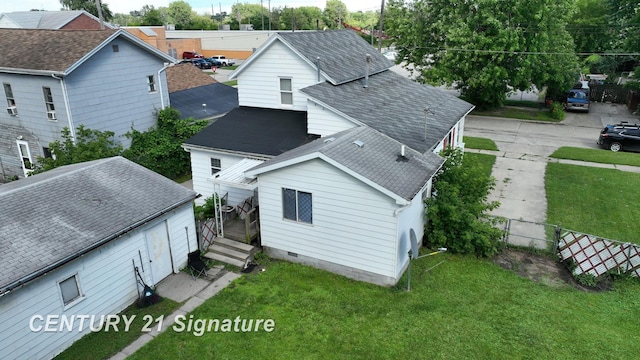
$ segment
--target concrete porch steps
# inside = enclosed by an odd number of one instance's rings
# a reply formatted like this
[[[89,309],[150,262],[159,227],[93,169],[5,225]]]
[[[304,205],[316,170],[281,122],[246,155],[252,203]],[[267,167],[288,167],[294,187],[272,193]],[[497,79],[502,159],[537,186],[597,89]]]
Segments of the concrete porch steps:
[[[238,267],[243,268],[246,263],[252,259],[254,254],[260,250],[257,247],[225,238],[216,238],[211,246],[207,250],[207,252],[204,256],[205,258],[218,261]]]

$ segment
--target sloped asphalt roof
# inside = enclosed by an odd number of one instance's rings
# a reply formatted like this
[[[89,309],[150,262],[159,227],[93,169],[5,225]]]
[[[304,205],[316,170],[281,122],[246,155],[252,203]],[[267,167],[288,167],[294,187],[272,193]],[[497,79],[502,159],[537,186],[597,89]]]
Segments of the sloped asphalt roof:
[[[275,157],[249,170],[248,174],[257,174],[295,163],[295,160],[311,155],[315,157],[325,156],[344,166],[359,175],[373,182],[406,200],[411,200],[442,165],[444,159],[430,151],[423,154],[409,148],[405,148],[405,157],[401,156],[401,143],[368,127],[362,126],[340,132],[330,136],[324,137]],[[359,141],[362,146],[357,145],[355,141]]]
[[[99,160],[65,166],[0,186],[0,277],[0,295],[28,278],[50,270],[49,268],[70,258],[81,254],[119,235],[131,227],[137,226],[158,216],[163,212],[191,201],[198,195],[193,191],[122,157],[113,157]]]
[[[370,55],[369,73],[374,74],[390,68],[394,64],[381,54],[354,31],[349,29],[341,30],[297,32],[278,32],[276,36],[294,49],[308,61],[314,64],[319,57],[320,69],[326,73],[331,83],[335,85],[340,84],[364,77],[366,72],[366,54]]]
[[[342,113],[350,118],[375,129],[410,147],[423,153],[435,147],[457,121],[473,109],[473,105],[450,94],[429,85],[422,85],[389,70],[369,77],[368,87],[364,88],[365,78],[337,86],[326,82],[301,89],[301,92],[307,95],[313,100]],[[425,141],[425,116],[427,120],[427,136]],[[429,113],[425,115],[424,108],[429,108]]]
[[[184,147],[192,145],[200,147],[226,150],[257,155],[276,156],[294,148],[314,140],[317,136],[307,134],[307,113],[302,111],[295,111],[271,109],[248,107],[239,107],[220,118],[185,142]]]

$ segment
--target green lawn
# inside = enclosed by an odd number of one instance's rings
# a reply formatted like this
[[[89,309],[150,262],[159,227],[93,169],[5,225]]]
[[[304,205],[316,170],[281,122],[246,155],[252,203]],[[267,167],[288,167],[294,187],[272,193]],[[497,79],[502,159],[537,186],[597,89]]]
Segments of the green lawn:
[[[488,176],[491,176],[493,166],[496,160],[496,156],[487,154],[471,153],[464,153],[464,159],[471,159],[472,163],[476,163],[483,168],[484,173]],[[466,160],[464,164],[467,164]]]
[[[540,101],[520,100],[505,100],[504,104],[506,106],[525,107],[537,109],[545,109],[545,105],[544,103]]]
[[[637,220],[640,216],[640,191],[637,190],[640,185],[640,174],[611,169],[604,169],[591,167],[553,163],[548,163],[546,173],[546,189],[548,206],[547,217],[547,222],[554,224],[560,224],[566,228],[605,237],[616,240],[639,243],[640,224]]]
[[[601,149],[592,149],[569,147],[561,147],[549,156],[553,158],[566,159],[611,164],[625,165],[640,166],[640,154],[624,152],[617,152]]]
[[[604,293],[585,293],[568,287],[554,288],[522,278],[487,261],[471,257],[444,254],[414,261],[412,269],[411,292],[406,292],[406,280],[402,280],[399,288],[391,289],[354,281],[324,271],[285,262],[274,262],[263,272],[244,277],[192,312],[193,320],[228,319],[273,319],[276,323],[274,332],[206,332],[198,337],[191,331],[176,332],[171,328],[143,347],[128,359],[390,359],[509,359],[538,358],[542,359],[625,358],[640,351],[640,343],[629,339],[640,328],[632,316],[639,311],[640,284],[630,281],[616,284],[615,291]],[[447,261],[430,271],[425,271],[442,260]]]
[[[557,120],[551,117],[551,113],[547,110],[528,109],[524,109],[513,107],[504,107],[496,110],[486,111],[475,111],[475,110],[471,112],[472,115],[489,116],[501,117],[508,118],[524,120],[531,120],[551,122],[558,122],[561,120]]]
[[[145,323],[143,317],[150,314],[154,320],[163,315],[167,316],[178,308],[180,304],[169,299],[165,299],[150,307],[144,308],[139,308],[132,306],[124,310],[121,314],[130,318],[135,315],[129,332],[120,331],[118,332],[111,331],[107,332],[90,333],[83,337],[59,355],[54,358],[57,360],[62,360],[66,359],[75,360],[85,359],[90,360],[107,359],[114,355],[134,341],[142,334],[141,330]],[[153,323],[148,327],[152,328],[158,324]]]
[[[492,150],[497,151],[499,150],[497,146],[493,140],[486,138],[473,137],[469,136],[463,136],[463,140],[465,144],[465,148],[477,149],[486,150]]]
[[[222,83],[229,86],[237,86],[237,80],[232,80],[228,81]]]

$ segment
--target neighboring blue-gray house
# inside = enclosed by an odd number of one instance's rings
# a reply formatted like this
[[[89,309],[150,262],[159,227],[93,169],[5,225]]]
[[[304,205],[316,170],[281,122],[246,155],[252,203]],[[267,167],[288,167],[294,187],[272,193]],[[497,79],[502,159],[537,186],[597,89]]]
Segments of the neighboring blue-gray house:
[[[114,131],[116,140],[127,147],[130,141],[123,135],[133,128],[142,132],[156,124],[156,112],[168,106],[169,102],[165,69],[174,59],[123,30],[49,30],[27,29],[0,29],[0,98],[7,104],[0,113],[0,131],[7,131],[6,126],[23,128],[38,140],[28,141],[17,133],[9,144],[0,144],[0,180],[16,176],[25,177],[37,156],[51,156],[48,149],[49,143],[60,139],[61,131],[65,126],[73,132],[80,125],[100,131]]]
[[[187,254],[197,248],[193,203],[197,193],[122,157],[114,157],[61,167],[0,186],[0,297],[0,347],[3,359],[50,359],[87,333],[90,321],[97,327],[101,315],[115,315],[134,303],[143,289],[138,280],[153,286],[170,274],[177,272],[187,264]],[[74,322],[71,330],[45,331],[46,320],[51,316],[54,323],[72,319],[76,316],[95,316],[94,320],[87,319],[81,329],[79,321]],[[137,278],[136,267],[142,279]]]

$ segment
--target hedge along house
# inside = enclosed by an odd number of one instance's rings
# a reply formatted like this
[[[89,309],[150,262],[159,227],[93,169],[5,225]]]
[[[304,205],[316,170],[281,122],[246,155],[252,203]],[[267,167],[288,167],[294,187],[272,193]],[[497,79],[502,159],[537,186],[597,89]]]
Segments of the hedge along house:
[[[206,197],[215,192],[231,194],[242,187],[234,188],[232,180],[245,184],[255,181],[260,216],[261,244],[273,256],[315,265],[358,279],[386,285],[395,283],[408,263],[409,236],[413,230],[418,241],[422,241],[424,218],[423,197],[429,196],[431,179],[439,167],[437,154],[446,146],[463,147],[464,120],[474,106],[434,87],[417,83],[388,70],[394,65],[351,30],[276,33],[229,77],[238,79],[239,108],[218,120],[183,145],[191,154],[194,189]],[[423,172],[416,179],[402,166],[424,166]],[[403,190],[393,188],[392,183],[408,182],[412,185]],[[291,215],[292,200],[303,215]],[[319,136],[312,144],[323,147],[312,151],[305,145]],[[261,147],[266,133],[270,136],[268,149]],[[231,126],[248,130],[241,132],[223,131]],[[301,155],[294,160],[281,161],[291,153]],[[377,254],[370,263],[366,262],[364,254]],[[359,158],[359,164],[348,163],[350,157]],[[264,161],[258,167],[246,160]],[[299,154],[299,147],[310,153]],[[356,229],[366,235],[358,237]]]
[[[3,359],[51,359],[88,332],[89,318],[80,332],[78,321],[74,323],[73,328],[54,331],[42,331],[48,316],[58,316],[57,321],[81,315],[96,315],[96,327],[101,315],[116,314],[135,302],[143,288],[137,280],[134,268],[138,269],[144,283],[152,286],[186,265],[188,251],[197,249],[195,226],[192,206],[196,193],[122,157],[115,157],[61,167],[0,186],[0,325],[0,343]]]

